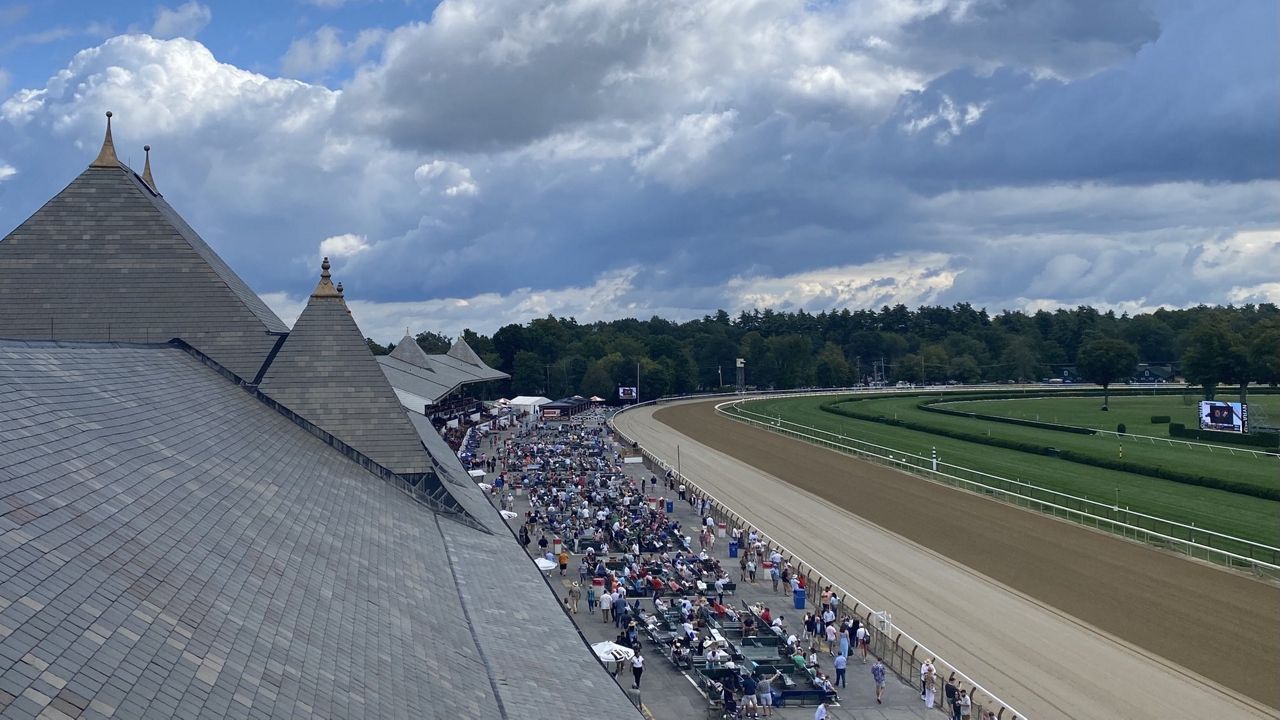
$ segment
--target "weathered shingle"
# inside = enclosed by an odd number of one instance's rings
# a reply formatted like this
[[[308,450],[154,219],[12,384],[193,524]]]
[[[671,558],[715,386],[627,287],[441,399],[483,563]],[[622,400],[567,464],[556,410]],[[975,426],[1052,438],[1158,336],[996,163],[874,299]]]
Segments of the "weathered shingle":
[[[244,379],[251,381],[287,327],[170,206],[127,167],[90,167],[0,242],[0,328],[4,337],[31,339],[63,339],[154,343],[180,337]]]
[[[329,279],[326,260],[323,278],[258,386],[263,393],[397,474],[419,474],[429,471],[430,463],[420,439],[405,415],[400,403],[349,312],[342,296],[334,291]]]

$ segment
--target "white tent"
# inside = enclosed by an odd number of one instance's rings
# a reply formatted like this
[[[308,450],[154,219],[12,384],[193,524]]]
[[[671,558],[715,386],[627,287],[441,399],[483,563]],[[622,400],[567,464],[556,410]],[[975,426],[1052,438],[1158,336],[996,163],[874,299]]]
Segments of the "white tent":
[[[592,649],[600,660],[604,662],[622,662],[631,659],[635,654],[634,650],[610,641],[603,641],[592,645]]]
[[[519,412],[525,412],[536,415],[538,407],[549,403],[552,401],[546,397],[534,396],[518,396],[510,400],[510,406],[515,410]]]

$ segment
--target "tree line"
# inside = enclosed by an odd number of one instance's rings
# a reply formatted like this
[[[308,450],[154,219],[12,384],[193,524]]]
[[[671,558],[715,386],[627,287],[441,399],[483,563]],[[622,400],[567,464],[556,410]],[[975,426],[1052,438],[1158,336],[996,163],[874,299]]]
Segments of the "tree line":
[[[736,383],[736,358],[745,360],[745,385],[763,390],[903,382],[911,383],[1036,381],[1060,376],[1063,368],[1074,368],[1082,378],[1103,383],[1125,381],[1138,363],[1171,367],[1178,376],[1202,387],[1210,398],[1218,386],[1280,383],[1280,311],[1275,304],[1199,307],[1130,315],[1086,307],[1033,312],[1003,311],[994,315],[963,302],[952,306],[885,306],[878,310],[840,310],[818,313],[751,310],[732,316],[723,310],[682,324],[658,317],[587,323],[552,316],[504,326],[488,337],[465,329],[461,336],[488,364],[511,375],[511,379],[483,389],[488,396],[530,394],[555,398],[576,394],[616,399],[618,386],[638,386],[641,399],[729,388]],[[417,341],[428,354],[446,352],[450,338],[431,331],[418,334]],[[393,349],[368,340],[375,354]]]

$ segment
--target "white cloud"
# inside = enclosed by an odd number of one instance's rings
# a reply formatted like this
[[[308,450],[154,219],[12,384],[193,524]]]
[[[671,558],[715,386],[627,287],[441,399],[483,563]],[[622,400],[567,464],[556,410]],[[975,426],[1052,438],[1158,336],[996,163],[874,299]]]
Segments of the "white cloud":
[[[911,306],[934,303],[940,292],[950,288],[956,273],[950,266],[951,256],[943,253],[914,253],[897,255],[861,264],[820,269],[778,277],[742,276],[731,279],[727,284],[727,292],[732,309],[757,308],[823,310],[840,307],[876,307],[901,303]]]
[[[194,0],[191,0],[175,8],[164,6],[157,8],[154,22],[151,29],[151,35],[160,38],[173,38],[182,37],[193,38],[212,21],[212,12],[209,7]]]
[[[341,30],[328,26],[323,26],[310,36],[294,40],[286,52],[281,63],[284,74],[297,77],[318,77],[341,64],[362,62],[370,52],[384,41],[387,33],[379,29],[367,29],[359,32],[351,42],[343,42]]]
[[[478,193],[479,187],[473,179],[469,169],[455,162],[443,160],[434,160],[418,167],[414,173],[415,180],[424,192],[434,192],[450,197],[459,197],[472,196]]]
[[[336,259],[341,258],[348,258],[364,252],[370,249],[371,245],[365,236],[349,233],[329,237],[323,240],[319,245],[320,255]]]
[[[431,329],[452,336],[459,335],[465,327],[490,334],[503,324],[527,322],[531,318],[554,314],[558,316],[574,316],[585,322],[612,319],[635,311],[623,298],[632,290],[637,269],[630,268],[604,275],[591,285],[553,289],[518,288],[506,293],[486,293],[466,298],[446,298],[409,302],[376,302],[360,299],[360,288],[347,285],[345,295],[353,316],[365,335],[384,342],[399,339],[405,327]],[[306,297],[288,293],[274,292],[262,294],[265,303],[291,326],[306,304]],[[340,273],[335,269],[334,279],[339,280]]]
[[[9,179],[17,174],[17,170],[13,166],[2,163],[0,163],[0,182],[2,182]]]

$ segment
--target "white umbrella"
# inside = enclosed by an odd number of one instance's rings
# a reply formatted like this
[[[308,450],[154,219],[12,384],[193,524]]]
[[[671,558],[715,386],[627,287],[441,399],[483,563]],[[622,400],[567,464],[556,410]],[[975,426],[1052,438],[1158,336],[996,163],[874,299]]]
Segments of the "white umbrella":
[[[548,572],[557,568],[558,567],[557,563],[551,561],[541,557],[535,558],[535,562],[539,569],[545,572]]]
[[[516,518],[519,515],[516,512],[508,510],[501,510],[500,513],[503,518],[508,520]]]
[[[484,478],[486,474],[485,470],[474,469],[469,471],[469,475],[474,478]]]
[[[481,482],[476,485],[481,489],[485,491],[490,490],[492,486],[490,484]]]
[[[600,660],[604,662],[623,662],[629,660],[634,657],[635,653],[632,649],[618,644],[611,641],[604,641],[592,645],[592,649]]]

